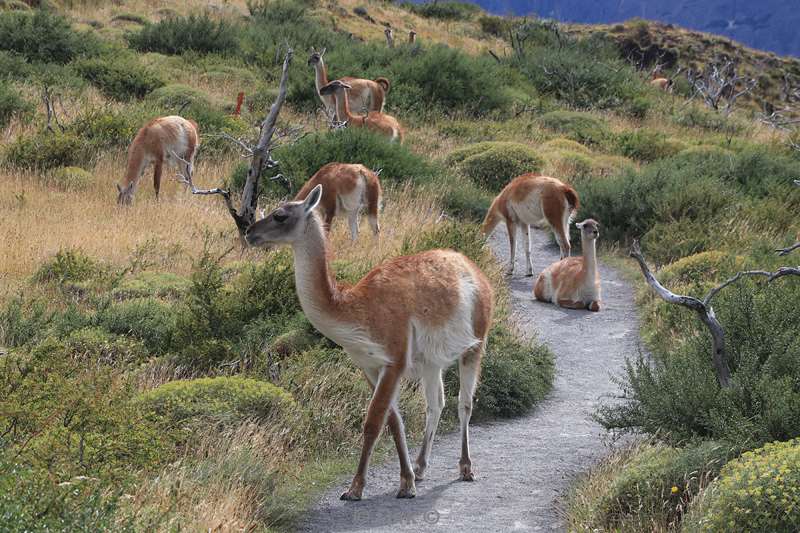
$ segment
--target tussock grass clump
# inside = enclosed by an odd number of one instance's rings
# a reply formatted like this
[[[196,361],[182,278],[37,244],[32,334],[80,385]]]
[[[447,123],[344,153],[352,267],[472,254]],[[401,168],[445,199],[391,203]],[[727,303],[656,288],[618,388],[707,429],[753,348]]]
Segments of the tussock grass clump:
[[[520,143],[506,142],[483,142],[457,149],[449,154],[446,161],[448,165],[455,165],[463,175],[471,179],[476,185],[485,187],[491,191],[499,191],[513,178],[522,174],[538,171],[542,167],[543,161],[536,151],[528,146]]]
[[[79,191],[87,189],[94,181],[93,175],[89,172],[79,167],[62,167],[51,172],[47,179],[48,182],[53,184],[59,188],[66,190]]]
[[[177,16],[167,18],[154,24],[148,24],[138,32],[126,35],[129,45],[134,49],[145,52],[156,52],[169,55],[180,54],[191,51],[202,54],[217,53],[231,53],[238,50],[237,27],[224,20],[216,21],[206,14],[193,14],[185,17]]]
[[[611,135],[610,131],[606,123],[593,115],[586,113],[559,110],[550,112],[539,117],[538,121],[544,128],[560,134],[570,140],[589,146],[605,144]]]
[[[176,324],[176,314],[174,309],[169,305],[155,298],[141,298],[115,303],[100,312],[97,318],[97,324],[112,333],[123,335],[128,335],[141,340],[152,353],[162,354],[170,350],[175,332]]]
[[[658,132],[642,130],[619,133],[616,137],[615,142],[617,149],[623,156],[640,161],[648,162],[673,156],[686,147],[681,142]]]

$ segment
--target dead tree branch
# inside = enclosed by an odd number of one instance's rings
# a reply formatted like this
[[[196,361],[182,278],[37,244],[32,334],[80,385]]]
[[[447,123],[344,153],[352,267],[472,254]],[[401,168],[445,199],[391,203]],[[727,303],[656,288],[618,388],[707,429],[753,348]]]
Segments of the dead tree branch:
[[[687,79],[692,87],[694,94],[700,96],[708,107],[721,112],[726,116],[731,113],[738,98],[753,91],[758,83],[758,79],[740,75],[733,60],[728,60],[724,62],[715,62],[708,65],[700,73],[691,69],[687,71]]]
[[[648,285],[653,289],[660,298],[667,302],[694,310],[707,328],[712,339],[712,361],[719,387],[727,388],[731,386],[731,376],[725,342],[725,331],[715,314],[712,304],[713,298],[725,288],[746,277],[765,277],[768,283],[785,276],[790,275],[800,276],[800,267],[783,267],[774,272],[756,270],[739,272],[732,277],[710,290],[702,300],[695,297],[675,294],[663,286],[654,276],[647,265],[638,242],[634,240],[629,255],[637,261]]]

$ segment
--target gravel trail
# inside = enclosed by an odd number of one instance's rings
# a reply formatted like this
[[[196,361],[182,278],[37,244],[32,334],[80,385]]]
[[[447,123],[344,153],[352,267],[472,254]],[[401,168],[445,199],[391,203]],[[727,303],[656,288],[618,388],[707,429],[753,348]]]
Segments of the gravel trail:
[[[476,481],[472,483],[458,481],[459,436],[457,432],[437,436],[425,481],[417,482],[417,497],[411,501],[393,498],[399,482],[399,466],[394,452],[386,464],[376,464],[369,470],[363,501],[343,502],[337,498],[350,483],[349,477],[327,493],[299,527],[300,531],[348,532],[359,531],[401,532],[438,531],[478,532],[523,531],[564,531],[565,527],[560,510],[560,499],[576,476],[586,471],[609,451],[602,428],[590,418],[602,398],[619,392],[610,377],[620,373],[626,356],[634,355],[639,347],[638,322],[632,287],[617,272],[601,264],[604,309],[598,313],[564,309],[534,301],[532,294],[533,278],[524,277],[524,251],[517,250],[517,271],[510,281],[513,316],[521,331],[535,333],[555,354],[557,371],[553,391],[528,415],[509,421],[471,425],[471,449]],[[558,248],[550,244],[549,234],[534,229],[531,233],[534,273],[539,272],[558,258]],[[508,243],[506,231],[498,227],[489,242],[499,260],[507,263]]]

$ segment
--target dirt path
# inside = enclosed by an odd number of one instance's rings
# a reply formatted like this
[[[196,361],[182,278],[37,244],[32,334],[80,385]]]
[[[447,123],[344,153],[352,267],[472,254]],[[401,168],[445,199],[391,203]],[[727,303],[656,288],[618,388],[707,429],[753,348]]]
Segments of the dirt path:
[[[533,278],[522,277],[524,253],[518,249],[516,274],[511,280],[513,314],[522,332],[536,332],[540,340],[548,344],[556,355],[557,374],[552,392],[530,415],[510,421],[471,426],[472,459],[476,474],[475,483],[457,482],[460,441],[456,433],[437,437],[426,479],[417,484],[417,497],[412,500],[396,500],[394,496],[399,480],[399,467],[394,456],[384,465],[375,465],[369,472],[363,501],[352,503],[338,501],[338,495],[348,486],[349,478],[327,493],[300,527],[300,531],[410,531],[545,531],[565,529],[559,510],[559,499],[576,475],[582,473],[607,452],[602,429],[590,416],[602,397],[617,393],[618,388],[610,378],[622,368],[625,356],[636,353],[638,342],[638,323],[631,286],[614,271],[601,265],[605,307],[601,313],[567,310],[536,302],[532,297]],[[549,244],[549,236],[541,231],[532,231],[534,272],[538,272],[558,258],[558,248]],[[499,228],[492,237],[491,244],[498,258],[507,262],[508,246],[506,232]]]

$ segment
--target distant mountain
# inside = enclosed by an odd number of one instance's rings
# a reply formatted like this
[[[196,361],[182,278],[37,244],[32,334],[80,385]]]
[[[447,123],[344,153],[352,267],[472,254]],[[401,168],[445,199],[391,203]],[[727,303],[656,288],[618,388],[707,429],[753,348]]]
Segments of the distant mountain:
[[[786,55],[800,56],[800,1],[795,0],[589,0],[471,0],[489,12],[500,15],[525,15],[532,14],[565,22],[586,23],[590,24],[619,22],[636,17],[677,24],[692,29],[724,35],[753,47]]]

